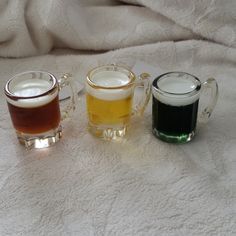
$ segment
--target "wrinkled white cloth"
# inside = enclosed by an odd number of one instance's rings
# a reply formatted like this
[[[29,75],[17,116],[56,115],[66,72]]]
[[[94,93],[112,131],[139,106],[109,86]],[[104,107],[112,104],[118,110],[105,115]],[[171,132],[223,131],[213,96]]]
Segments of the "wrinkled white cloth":
[[[0,96],[0,235],[22,235],[26,236],[51,235],[126,235],[195,236],[236,235],[236,130],[235,126],[236,108],[236,78],[235,19],[236,9],[234,0],[228,1],[213,0],[209,1],[181,0],[132,0],[122,2],[105,0],[95,1],[63,0],[1,0],[0,5],[0,57],[0,86],[2,90]],[[80,99],[77,110],[71,120],[63,123],[63,137],[55,146],[45,150],[27,151],[19,145],[12,127],[3,91],[4,84],[14,74],[28,70],[45,70],[59,76],[66,72],[72,73],[77,81],[84,83],[86,72],[95,66],[110,63],[120,63],[132,67],[138,61],[142,61],[156,68],[161,73],[174,70],[190,72],[204,81],[211,76],[217,79],[220,93],[217,105],[208,124],[204,126],[198,126],[197,134],[193,141],[184,145],[167,144],[156,139],[151,133],[151,100],[142,119],[134,118],[127,136],[123,142],[105,142],[90,135],[87,130],[87,121],[84,92],[79,95]]]
[[[235,22],[236,18],[236,2],[233,0],[225,2],[218,0],[205,1],[183,0],[174,1],[164,0],[134,0],[130,1],[140,6],[124,5],[120,2],[110,0],[104,1],[52,0],[48,1],[34,0],[2,0],[0,4],[0,56],[7,57],[22,57],[48,53],[52,48],[66,48],[86,50],[108,50],[163,41],[171,41],[201,38],[224,44],[228,46],[236,47],[236,26]]]

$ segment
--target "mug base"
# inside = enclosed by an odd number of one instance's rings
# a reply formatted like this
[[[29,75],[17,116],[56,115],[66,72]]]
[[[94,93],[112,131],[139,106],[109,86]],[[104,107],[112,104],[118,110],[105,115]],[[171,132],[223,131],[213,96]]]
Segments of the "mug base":
[[[126,134],[127,130],[127,127],[125,126],[118,126],[116,125],[112,126],[112,125],[108,127],[109,126],[97,126],[89,123],[88,125],[88,129],[91,134],[97,137],[101,138],[105,140],[119,140],[123,138]]]
[[[186,143],[191,141],[195,135],[195,131],[192,131],[192,132],[188,134],[172,135],[164,133],[159,131],[154,128],[153,130],[153,134],[158,138],[163,141],[171,143]]]
[[[62,127],[60,126],[55,129],[50,130],[46,132],[38,134],[28,134],[17,131],[16,132],[18,140],[18,141],[28,149],[37,149],[46,148],[51,146],[58,142],[62,136]]]

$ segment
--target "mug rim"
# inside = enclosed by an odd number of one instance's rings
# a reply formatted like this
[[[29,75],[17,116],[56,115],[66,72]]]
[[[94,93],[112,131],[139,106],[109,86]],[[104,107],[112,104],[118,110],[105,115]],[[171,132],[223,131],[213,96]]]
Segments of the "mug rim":
[[[31,71],[26,71],[16,74],[7,81],[4,90],[5,94],[8,98],[12,100],[27,99],[32,99],[42,97],[53,93],[55,89],[57,89],[58,82],[55,76],[51,73],[46,71],[37,70],[33,70]],[[51,79],[52,77],[52,83],[50,87],[44,92],[37,95],[31,96],[18,96],[12,93],[9,87],[12,81],[16,79],[20,76],[27,74],[31,74],[29,73],[40,73],[47,74]],[[31,79],[33,79],[32,77]]]
[[[106,65],[98,66],[90,70],[87,74],[86,78],[88,85],[94,88],[101,89],[118,89],[127,88],[133,86],[134,82],[135,82],[136,78],[135,74],[127,67],[122,65],[113,64],[110,64]],[[99,69],[106,71],[119,71],[123,73],[124,70],[125,71],[128,72],[130,77],[129,76],[130,81],[126,84],[118,86],[104,86],[98,85],[92,81],[92,77],[94,73],[96,73],[97,70],[101,70]],[[107,70],[105,70],[107,68],[113,68],[113,70]],[[118,69],[119,70],[115,70],[114,70],[115,68]],[[123,71],[120,71],[119,69],[122,69]]]
[[[155,91],[160,93],[164,96],[174,96],[179,97],[183,96],[190,97],[195,95],[199,93],[201,88],[201,84],[202,84],[199,78],[194,75],[191,74],[186,72],[178,71],[172,71],[160,75],[153,80],[152,87]],[[197,84],[196,88],[188,92],[181,93],[177,93],[169,92],[162,90],[158,85],[158,80],[160,80],[163,76],[171,74],[175,74],[173,73],[178,73],[185,74],[190,76],[196,80],[198,84]],[[155,82],[155,86],[154,84]]]

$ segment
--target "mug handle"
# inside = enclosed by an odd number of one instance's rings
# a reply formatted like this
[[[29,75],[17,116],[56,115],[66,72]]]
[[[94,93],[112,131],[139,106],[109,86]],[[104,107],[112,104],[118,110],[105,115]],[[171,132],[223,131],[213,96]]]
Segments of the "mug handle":
[[[149,101],[151,94],[151,89],[150,80],[149,82],[150,75],[147,73],[143,73],[139,75],[134,87],[139,87],[143,88],[143,94],[141,100],[134,106],[133,111],[133,115],[137,115],[142,116],[147,105]]]
[[[61,121],[63,121],[67,118],[71,117],[72,114],[76,108],[77,102],[76,86],[72,78],[72,75],[68,73],[66,73],[58,80],[59,86],[59,93],[64,87],[69,86],[71,94],[70,98],[68,102],[69,103],[61,112]]]
[[[209,119],[216,104],[218,97],[218,85],[215,79],[213,78],[208,78],[207,81],[202,84],[203,88],[202,93],[206,93],[205,94],[210,90],[209,101],[207,106],[203,108],[199,115],[199,121],[202,123],[207,123]]]

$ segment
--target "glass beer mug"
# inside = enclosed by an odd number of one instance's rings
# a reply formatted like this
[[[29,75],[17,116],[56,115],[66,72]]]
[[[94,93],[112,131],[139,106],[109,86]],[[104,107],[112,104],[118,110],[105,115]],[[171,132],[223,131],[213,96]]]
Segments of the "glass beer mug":
[[[155,136],[166,142],[183,143],[190,141],[195,135],[197,121],[198,119],[204,123],[207,122],[216,104],[218,96],[218,86],[216,80],[212,78],[203,83],[196,77],[190,74],[183,72],[170,72],[160,76],[153,81],[152,88],[153,99],[152,112],[152,129]],[[203,111],[198,111],[199,99],[202,93],[209,90],[210,92],[210,97],[209,104],[204,107]]]
[[[16,132],[19,142],[27,148],[41,148],[48,147],[60,140],[62,132],[61,120],[64,120],[75,109],[76,97],[71,79],[69,74],[65,74],[58,81],[55,76],[47,72],[41,71],[29,71],[16,75],[7,82],[5,86],[5,94],[12,122]],[[65,86],[69,86],[71,91],[70,104],[60,113],[59,100],[59,90]]]
[[[149,100],[151,92],[151,89],[147,73],[143,73],[137,78],[134,73],[125,67],[116,65],[104,65],[96,68],[90,71],[87,76],[86,90],[86,94],[89,131],[94,135],[108,140],[122,138],[126,133],[132,114],[138,114],[142,115]],[[133,103],[134,89],[141,86],[144,90],[142,99],[133,109]]]

